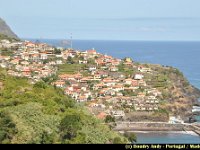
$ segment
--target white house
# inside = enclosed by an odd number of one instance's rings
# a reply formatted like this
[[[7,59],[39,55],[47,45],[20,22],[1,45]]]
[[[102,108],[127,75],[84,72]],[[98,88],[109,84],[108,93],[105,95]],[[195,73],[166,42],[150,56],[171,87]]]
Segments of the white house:
[[[44,60],[48,59],[48,55],[44,53],[43,53],[41,54],[40,55],[40,59]]]
[[[139,80],[143,79],[144,76],[141,74],[136,74],[134,78],[135,80]]]
[[[95,71],[97,69],[96,66],[89,66],[88,70],[91,71]]]
[[[79,60],[79,64],[87,64],[87,60]]]

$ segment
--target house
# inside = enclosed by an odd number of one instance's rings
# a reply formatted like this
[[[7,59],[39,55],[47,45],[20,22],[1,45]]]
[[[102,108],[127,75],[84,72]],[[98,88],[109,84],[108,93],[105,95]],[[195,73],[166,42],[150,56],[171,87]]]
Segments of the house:
[[[115,91],[111,89],[108,90],[104,92],[106,93],[104,94],[114,96],[115,95]]]
[[[30,76],[31,75],[31,71],[29,67],[24,67],[24,69],[22,71],[23,76]]]
[[[91,92],[89,91],[87,91],[82,94],[83,95],[87,98],[91,97]]]
[[[0,56],[1,61],[2,60],[6,60],[7,61],[11,59],[11,57],[9,56]]]
[[[14,65],[20,64],[19,63],[19,59],[14,59],[9,62]]]
[[[108,72],[104,71],[99,71],[96,73],[102,77],[102,78],[107,77],[108,77]]]
[[[38,53],[34,53],[36,54],[32,54],[30,55],[31,59],[31,60],[36,61],[38,61],[40,58]]]
[[[127,57],[123,60],[128,63],[132,63],[134,61],[129,57]]]
[[[148,99],[151,100],[156,100],[156,97],[154,96],[148,96]]]
[[[87,106],[92,107],[98,107],[98,104],[96,103],[91,103]]]
[[[169,118],[169,123],[173,124],[180,123],[184,123],[184,122],[180,117],[179,115],[179,117],[171,116]]]
[[[143,98],[147,95],[145,93],[141,92],[139,93],[138,93],[137,97],[139,98]]]
[[[57,59],[58,58],[62,58],[64,56],[61,54],[59,55],[55,55]]]
[[[83,91],[87,91],[87,87],[81,86],[81,90]]]
[[[113,66],[118,66],[120,64],[121,60],[119,59],[115,59],[117,60],[113,60],[112,63]]]
[[[109,72],[109,74],[108,74],[111,78],[120,79],[121,79],[121,80],[125,78],[125,75],[123,73],[117,72]]]
[[[56,60],[56,64],[59,65],[63,64],[63,61],[61,60]]]
[[[27,61],[28,61],[30,57],[29,58],[29,53],[22,53],[21,56],[21,58]]]
[[[102,84],[96,84],[93,86],[93,90],[95,90],[102,89],[104,85]]]
[[[79,95],[79,93],[78,92],[74,92],[71,94],[72,95],[70,96],[76,100],[78,99]],[[86,100],[87,100],[87,99],[86,98]],[[82,100],[81,99],[81,101],[82,101]]]
[[[102,58],[98,58],[100,59],[95,60],[95,62],[97,65],[98,66],[104,66],[106,64]]]
[[[124,117],[125,115],[124,111],[120,110],[114,110],[116,111],[112,111],[112,115],[115,117]]]
[[[141,79],[141,80],[138,81],[138,84],[141,86],[147,86],[146,81],[145,81]]]
[[[19,64],[26,66],[30,65],[29,64],[29,62],[27,61],[23,61]]]
[[[117,91],[116,96],[122,96],[124,95],[120,92],[118,92]]]
[[[43,69],[42,68],[41,73],[44,77],[51,76],[52,75],[52,71],[48,69]]]
[[[117,83],[113,80],[112,79],[112,78],[104,78],[103,81],[104,85],[109,86],[113,86]]]
[[[82,95],[78,97],[77,102],[86,102],[87,101],[87,97],[83,95]]]
[[[138,87],[139,85],[138,80],[132,80],[131,86],[134,87]]]
[[[134,78],[135,80],[139,80],[143,79],[144,76],[141,74],[135,74]]]
[[[87,64],[87,60],[79,60],[79,64]]]
[[[96,66],[90,65],[92,66],[89,66],[88,70],[91,71],[95,71],[97,69]]]
[[[125,84],[130,85],[131,85],[133,80],[130,78],[126,79],[124,81]]]
[[[100,80],[101,79],[101,75],[97,73],[98,74],[94,74],[94,80]]]
[[[9,70],[7,71],[8,75],[15,76],[16,72],[12,70]]]
[[[89,55],[96,55],[97,54],[96,50],[92,49],[93,50],[88,50],[85,52]]]
[[[115,66],[110,66],[109,69],[110,71],[114,72],[118,71],[118,68]]]
[[[124,90],[124,86],[122,84],[118,84],[114,86],[113,85],[112,89],[117,92],[122,91]]]
[[[40,59],[43,60],[44,60],[48,59],[48,55],[45,53],[41,53],[40,55]]]
[[[26,49],[27,48],[28,48],[32,49],[36,47],[36,45],[34,43],[30,42],[25,42]]]
[[[57,87],[62,88],[64,88],[65,84],[66,83],[62,80],[58,81],[57,81],[53,83],[51,83]]]

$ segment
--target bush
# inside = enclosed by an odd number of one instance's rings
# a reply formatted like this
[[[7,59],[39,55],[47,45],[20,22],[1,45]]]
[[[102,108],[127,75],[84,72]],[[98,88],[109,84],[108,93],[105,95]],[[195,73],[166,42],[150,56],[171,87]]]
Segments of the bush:
[[[65,117],[61,120],[60,126],[61,138],[62,141],[69,140],[70,140],[76,137],[78,132],[79,129],[80,131],[81,127],[81,121],[80,123],[81,119],[80,116],[75,112],[68,112]]]
[[[115,137],[113,141],[113,144],[123,144],[122,139],[119,137]]]
[[[128,138],[128,140],[132,143],[133,142],[137,142],[137,138],[135,134],[130,132],[126,132],[125,131],[124,136]]]
[[[7,113],[1,112],[0,115],[0,144],[5,143],[5,141],[7,141],[6,143],[11,141],[13,137],[16,133],[16,130],[15,125],[12,121],[10,117]]]
[[[34,88],[39,88],[46,89],[47,85],[43,82],[37,82],[34,86]]]
[[[107,115],[105,119],[105,121],[106,123],[115,122],[115,117],[110,116],[112,115]]]

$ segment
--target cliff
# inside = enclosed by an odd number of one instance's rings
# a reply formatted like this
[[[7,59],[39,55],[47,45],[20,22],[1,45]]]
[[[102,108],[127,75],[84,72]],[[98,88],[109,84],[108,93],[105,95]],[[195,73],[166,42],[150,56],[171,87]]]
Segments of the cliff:
[[[0,37],[7,36],[9,38],[19,39],[17,36],[11,29],[4,20],[0,18]]]
[[[161,88],[159,87],[162,93],[162,98],[163,100],[161,104],[161,108],[166,110],[172,115],[181,116],[182,118],[186,118],[192,114],[192,109],[193,105],[197,103],[197,101],[200,96],[200,90],[190,84],[188,80],[184,77],[183,73],[179,71],[179,70],[175,68],[169,67],[153,66],[152,64],[152,69],[157,70],[160,76],[162,76],[166,79],[163,84],[167,85],[164,87],[166,88]]]

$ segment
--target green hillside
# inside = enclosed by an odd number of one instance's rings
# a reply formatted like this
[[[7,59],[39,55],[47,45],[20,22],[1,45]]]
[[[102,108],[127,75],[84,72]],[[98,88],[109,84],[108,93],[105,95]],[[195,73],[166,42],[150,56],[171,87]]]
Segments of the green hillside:
[[[34,85],[29,84],[27,79],[11,77],[6,75],[6,72],[0,68],[0,143],[43,143],[41,144],[50,143],[113,143],[116,141],[119,143],[128,143],[127,139],[123,137],[117,133],[113,131],[107,126],[103,125],[101,121],[95,118],[82,106],[74,102],[71,98],[67,97],[63,94],[63,91],[52,86],[46,84],[42,82],[37,83]]]

